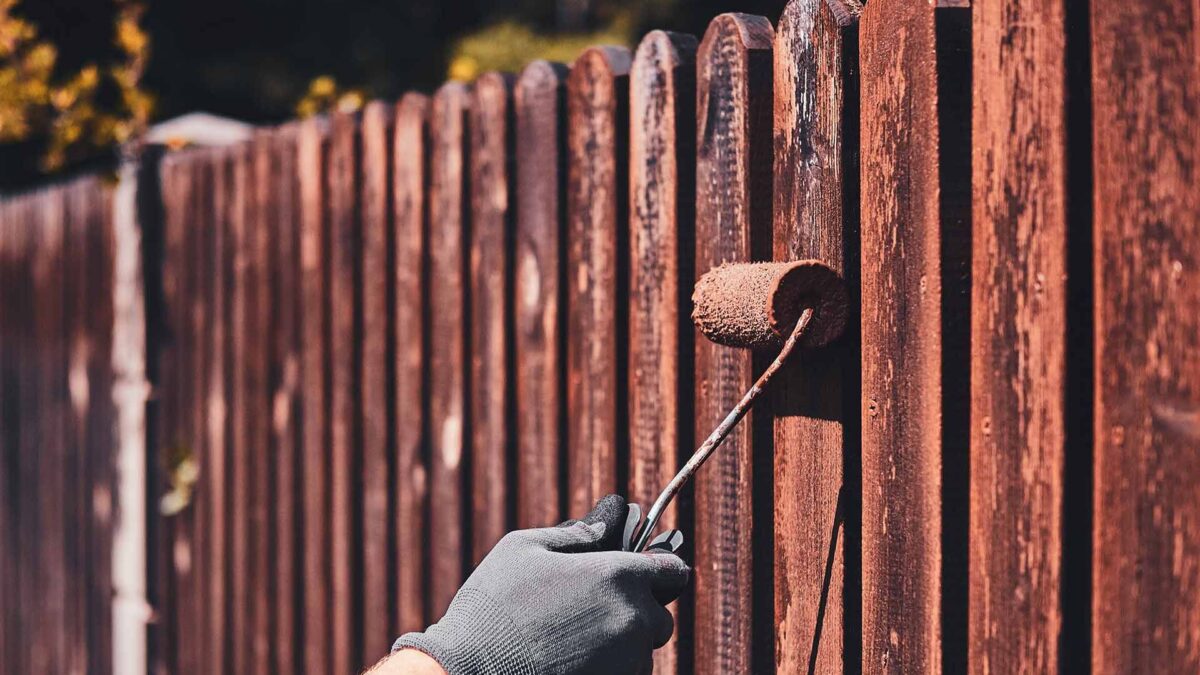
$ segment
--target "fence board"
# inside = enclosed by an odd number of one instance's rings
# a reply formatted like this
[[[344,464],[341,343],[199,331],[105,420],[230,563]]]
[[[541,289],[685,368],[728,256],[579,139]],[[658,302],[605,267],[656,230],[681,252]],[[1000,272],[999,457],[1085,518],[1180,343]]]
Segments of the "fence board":
[[[16,672],[34,672],[35,653],[39,645],[36,608],[40,607],[36,571],[39,564],[37,548],[38,530],[36,526],[38,486],[36,464],[39,455],[36,432],[37,408],[34,394],[37,380],[34,352],[36,340],[32,321],[25,321],[18,327],[16,358],[16,417],[19,421],[15,440],[17,454],[15,460],[16,491],[19,507],[16,520],[18,576],[17,580],[18,620],[20,645],[15,652]],[[22,316],[31,316],[36,306],[32,265],[35,252],[35,245],[31,196],[15,199],[10,213],[14,223],[13,244],[17,260],[14,272],[18,282],[12,290],[16,299],[15,309]]]
[[[272,631],[274,648],[272,667],[273,672],[294,673],[298,671],[297,650],[291,647],[300,641],[298,589],[303,570],[299,546],[302,492],[299,456],[301,433],[299,413],[300,401],[300,342],[299,299],[295,291],[302,284],[299,275],[299,247],[297,149],[298,124],[290,124],[276,131],[273,162],[275,209],[269,226],[271,285],[270,362],[272,479],[273,483],[272,512],[267,516],[273,520],[273,556],[271,573],[273,586]]]
[[[297,155],[297,173],[299,194],[301,338],[301,385],[303,389],[301,469],[304,489],[302,542],[304,550],[302,591],[304,659],[305,672],[314,674],[327,673],[332,668],[331,655],[330,589],[331,585],[330,526],[329,456],[330,440],[328,371],[329,261],[329,230],[325,203],[327,188],[324,180],[327,138],[325,120],[313,118],[303,123],[299,131]]]
[[[231,277],[229,296],[229,363],[231,435],[229,472],[230,476],[230,595],[232,668],[237,673],[249,672],[252,643],[250,533],[250,466],[252,437],[249,416],[251,409],[251,337],[255,334],[247,323],[253,321],[250,306],[250,259],[249,232],[253,206],[252,161],[248,145],[233,149],[229,220]]]
[[[391,536],[389,516],[391,482],[389,469],[392,453],[392,418],[389,408],[391,320],[388,299],[391,280],[390,155],[389,151],[393,111],[390,105],[375,101],[365,108],[362,118],[362,179],[361,184],[362,236],[361,280],[363,339],[360,365],[362,445],[361,495],[354,495],[362,504],[361,558],[363,643],[360,664],[372,664],[390,648],[392,596],[387,591],[392,573]]]
[[[358,364],[361,357],[361,306],[359,257],[361,248],[361,228],[357,189],[360,178],[360,139],[359,122],[356,115],[340,112],[331,118],[329,155],[326,166],[327,201],[329,212],[329,292],[330,424],[331,428],[330,461],[331,627],[332,631],[331,656],[334,670],[350,672],[361,666],[358,647],[361,599],[356,592],[356,538],[358,534],[355,501],[359,493],[361,459],[360,446],[359,407],[361,403]]]
[[[63,323],[65,381],[68,406],[61,423],[65,434],[64,491],[61,496],[64,507],[65,617],[67,642],[75,647],[65,652],[63,666],[66,672],[83,672],[87,665],[89,644],[86,638],[86,556],[87,518],[84,512],[85,478],[83,472],[85,429],[87,410],[81,377],[86,377],[87,321],[87,293],[84,283],[89,263],[87,251],[80,248],[85,241],[83,227],[87,222],[81,199],[81,182],[73,182],[63,189],[64,220],[63,277]]]
[[[271,670],[272,556],[277,553],[269,503],[277,482],[272,474],[270,457],[271,397],[269,376],[270,286],[269,249],[274,245],[268,225],[273,219],[278,188],[273,165],[275,135],[269,129],[257,131],[251,143],[252,220],[247,223],[247,262],[249,267],[246,310],[247,322],[246,404],[249,414],[245,452],[249,453],[250,512],[251,616],[251,640],[250,672],[261,673]]]
[[[15,672],[19,644],[18,547],[16,520],[20,505],[17,499],[17,478],[14,474],[17,460],[17,427],[19,420],[16,407],[17,387],[15,372],[17,365],[17,331],[20,324],[7,321],[0,325],[0,489],[0,603],[0,668],[7,672]],[[13,200],[0,201],[0,316],[15,316],[17,301],[14,290],[21,281],[16,273],[18,254],[15,244],[17,235]]]
[[[466,500],[465,484],[470,458],[466,456],[467,408],[467,339],[465,322],[467,315],[465,247],[469,231],[466,154],[468,141],[467,120],[469,93],[462,84],[450,83],[440,88],[433,98],[430,119],[430,239],[429,332],[432,346],[429,365],[430,399],[431,486],[430,497],[431,558],[430,577],[430,619],[440,618],[463,580],[467,543],[471,540],[470,523],[464,511]]]
[[[592,47],[578,56],[567,79],[567,124],[568,181],[567,192],[567,373],[568,513],[581,518],[601,496],[615,492],[618,485],[618,459],[625,444],[623,391],[626,375],[621,369],[626,350],[623,326],[627,310],[624,283],[627,260],[627,145],[629,50],[617,47]]]
[[[698,52],[697,88],[696,275],[725,262],[768,259],[770,249],[771,137],[771,54],[773,30],[767,18],[741,14],[721,14],[710,23]],[[761,410],[752,413],[732,433],[700,473],[696,482],[695,665],[699,673],[749,672],[754,669],[752,639],[757,609],[752,601],[755,572],[754,542],[764,521],[754,519],[755,485],[755,454],[761,462],[769,456],[761,451],[771,447],[769,433],[764,433]],[[695,343],[695,438],[705,438],[753,383],[753,356],[747,351],[717,345],[699,337]],[[769,584],[770,575],[756,582]]]
[[[1200,135],[1196,130],[1200,103],[1200,43],[1196,2],[1173,0],[1163,2],[1091,3],[1094,146],[1095,417],[1094,424],[1095,477],[1093,542],[1092,669],[1098,673],[1147,672],[1196,672],[1200,667],[1200,497],[1195,481],[1200,469],[1200,318],[1200,290],[1195,283],[1200,256],[1200,197]]]
[[[565,494],[561,488],[564,463],[560,461],[565,441],[564,321],[565,317],[565,134],[564,81],[568,71],[564,65],[535,60],[523,70],[514,88],[516,162],[516,242],[514,279],[515,367],[516,377],[517,527],[546,527],[562,519]]]
[[[496,73],[486,73],[475,82],[470,101],[470,233],[469,250],[471,382],[470,395],[472,491],[472,527],[471,562],[477,564],[511,527],[509,515],[510,431],[513,382],[510,376],[512,333],[512,249],[514,213],[511,204],[513,132],[512,127],[512,77]]]
[[[695,193],[694,174],[690,171],[695,161],[695,54],[698,40],[692,35],[654,31],[642,39],[632,62],[630,92],[630,239],[629,358],[628,365],[630,434],[628,499],[648,509],[673,476],[692,443],[692,331],[687,309],[691,285]],[[653,654],[655,672],[666,673],[690,670],[690,623],[681,621],[678,602],[670,606],[678,628],[671,641]],[[680,500],[663,514],[660,528],[686,528],[685,539],[691,540],[689,505]]]
[[[231,427],[229,423],[230,363],[228,302],[232,272],[230,218],[232,199],[232,165],[230,152],[214,151],[207,159],[211,178],[212,194],[209,209],[211,216],[211,257],[206,270],[212,281],[209,291],[209,330],[205,346],[208,368],[205,399],[206,423],[204,430],[208,462],[203,487],[206,491],[207,519],[210,528],[206,565],[208,572],[205,588],[208,672],[225,673],[231,665],[230,642],[225,634],[229,625],[229,542]]]
[[[861,172],[862,498],[863,670],[898,672],[941,672],[941,363],[942,334],[935,23],[935,7],[925,4],[875,3],[865,7],[861,19]]]
[[[1062,625],[1061,580],[1065,394],[1066,286],[1065,44],[1064,5],[1052,3],[974,3],[973,111],[974,159],[971,409],[970,665],[973,672],[1048,672],[1060,666],[1058,643]]]
[[[428,540],[428,475],[425,450],[428,381],[426,377],[429,349],[427,330],[428,309],[425,299],[428,261],[426,247],[429,235],[426,190],[428,186],[428,128],[429,98],[419,94],[406,94],[396,108],[393,154],[394,277],[396,442],[395,504],[396,584],[397,617],[392,632],[398,635],[426,627],[426,544]]]
[[[847,646],[845,607],[855,594],[846,592],[847,562],[847,515],[858,511],[850,502],[857,501],[854,455],[858,452],[856,335],[851,334],[838,344],[816,352],[797,354],[774,396],[776,589],[775,602],[777,664],[781,672],[842,673]],[[787,5],[778,25],[774,55],[774,260],[819,259],[856,282],[854,229],[857,125],[857,89],[853,80],[857,19],[862,7],[855,1],[794,0]]]

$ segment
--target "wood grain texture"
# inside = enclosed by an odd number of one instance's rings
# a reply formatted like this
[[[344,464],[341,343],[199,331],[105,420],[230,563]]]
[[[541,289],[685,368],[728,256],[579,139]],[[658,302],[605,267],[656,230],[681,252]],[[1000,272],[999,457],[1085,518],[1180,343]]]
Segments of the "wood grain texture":
[[[467,119],[470,92],[461,84],[450,83],[442,86],[433,97],[430,116],[429,254],[430,258],[429,327],[431,345],[429,368],[430,396],[429,420],[430,440],[430,618],[440,618],[463,580],[466,554],[471,537],[465,510],[465,479],[469,464],[466,455],[467,411],[467,326],[466,247],[469,234],[466,155],[468,140]]]
[[[470,393],[472,496],[472,527],[471,562],[477,564],[510,528],[508,503],[509,493],[510,420],[513,384],[510,373],[510,349],[512,341],[512,251],[514,212],[512,194],[513,174],[512,77],[488,72],[475,81],[470,98],[469,148],[471,204],[469,253],[471,381]]]
[[[247,228],[247,237],[249,274],[246,309],[247,340],[246,395],[248,434],[245,451],[249,453],[250,508],[251,608],[252,635],[250,672],[261,673],[271,671],[272,647],[272,559],[276,554],[275,537],[270,516],[273,490],[277,483],[272,473],[270,457],[271,399],[269,376],[270,287],[269,248],[275,244],[268,226],[273,219],[279,187],[273,165],[275,137],[273,130],[259,130],[252,141],[252,215]]]
[[[847,438],[847,424],[856,431],[858,410],[846,397],[857,389],[857,357],[850,339],[820,351],[797,354],[774,391],[775,482],[775,577],[776,661],[779,672],[837,673],[844,671],[844,618],[846,571],[846,502],[859,496],[847,493],[845,454],[857,451],[857,439]],[[774,128],[773,256],[774,260],[820,259],[842,274],[847,275],[847,246],[854,246],[854,222],[847,222],[846,182],[856,165],[847,166],[857,142],[857,119],[848,119],[843,109],[849,78],[854,77],[845,58],[846,49],[856,47],[857,1],[792,0],[779,19],[774,52]]]
[[[324,177],[327,148],[327,130],[323,119],[313,118],[301,124],[297,146],[300,244],[301,385],[303,390],[301,470],[303,475],[303,631],[303,663],[305,672],[315,675],[331,671],[331,643],[330,608],[331,571],[329,546],[330,528],[329,452],[330,442],[328,371],[329,259],[329,228],[325,206],[326,187]]]
[[[299,310],[301,281],[299,263],[300,212],[298,206],[297,139],[301,127],[293,122],[276,130],[273,156],[275,207],[268,227],[271,244],[269,248],[270,289],[269,316],[270,355],[269,368],[272,475],[271,514],[274,536],[271,573],[273,597],[272,619],[273,671],[287,673],[298,672],[300,647],[298,590],[301,583],[302,568],[301,548],[299,544],[302,504],[300,461],[301,439],[300,414],[300,333]]]
[[[361,477],[362,492],[352,497],[361,502],[362,516],[361,548],[362,620],[362,651],[359,657],[360,665],[372,664],[386,653],[395,637],[391,632],[392,597],[386,592],[392,573],[390,510],[392,436],[393,426],[390,408],[390,333],[392,329],[389,302],[391,277],[391,141],[393,110],[390,105],[376,101],[367,105],[362,114],[362,174],[361,178],[362,242],[361,257],[362,331],[360,374],[362,444]]]
[[[697,142],[695,270],[698,275],[722,263],[766,259],[770,251],[772,55],[773,28],[766,18],[741,14],[721,14],[710,23],[697,53]],[[751,672],[752,668],[754,537],[759,523],[752,509],[755,461],[770,461],[755,449],[770,446],[769,434],[760,438],[762,411],[754,411],[734,430],[696,478],[695,661],[697,673]],[[753,357],[749,351],[720,346],[699,337],[695,338],[695,438],[705,438],[753,383]]]
[[[935,8],[925,3],[871,3],[863,11],[860,22],[861,122],[862,550],[862,669],[866,671],[938,673],[941,669],[940,583],[941,567],[941,292]]]
[[[1195,282],[1200,261],[1200,164],[1200,133],[1196,122],[1200,101],[1200,11],[1195,2],[1172,0],[1164,2],[1091,3],[1094,202],[1095,372],[1092,668],[1095,673],[1154,672],[1197,672],[1200,666],[1200,499],[1196,486],[1200,467],[1200,325],[1200,289]]]
[[[253,344],[256,311],[252,304],[254,282],[251,238],[254,218],[253,157],[249,145],[237,147],[233,152],[233,185],[230,226],[232,265],[232,285],[230,295],[230,416],[232,431],[230,472],[231,484],[230,530],[231,580],[231,631],[233,666],[234,672],[249,672],[251,668],[253,644],[253,595],[250,522],[252,493],[251,465],[256,437],[253,432],[254,396],[258,383]]]
[[[20,324],[11,320],[0,322],[0,484],[4,491],[0,504],[0,668],[7,672],[15,671],[21,642],[20,612],[18,584],[20,570],[17,522],[20,505],[16,498],[16,479],[15,472],[18,456],[17,380],[16,373],[19,355],[18,333]],[[0,315],[7,317],[15,316],[18,302],[14,293],[20,282],[17,272],[18,251],[16,245],[17,229],[13,200],[0,201]]]
[[[565,268],[565,112],[564,85],[566,66],[536,60],[522,71],[514,90],[516,162],[516,234],[514,270],[514,340],[516,380],[517,528],[546,527],[563,520],[563,494],[560,480],[565,439],[565,378],[564,374]]]
[[[361,358],[361,270],[359,266],[362,236],[358,195],[361,141],[358,116],[351,114],[336,114],[331,118],[329,148],[326,166],[326,201],[329,212],[329,293],[330,467],[329,471],[330,489],[331,602],[330,611],[332,664],[335,671],[352,672],[362,665],[358,646],[361,636],[359,621],[361,598],[356,591],[358,534],[357,501],[361,487],[361,429],[358,423],[361,398],[359,363]]]
[[[38,597],[35,586],[36,542],[36,472],[35,417],[36,413],[34,363],[32,354],[35,342],[32,321],[22,321],[14,326],[13,374],[10,383],[13,392],[11,418],[17,420],[16,427],[7,428],[13,454],[10,459],[10,479],[17,506],[13,523],[17,574],[14,585],[15,605],[16,643],[11,660],[16,672],[30,672],[37,644],[36,617],[34,611]],[[32,316],[34,304],[34,286],[32,278],[32,263],[34,252],[34,232],[30,226],[31,198],[14,198],[8,205],[6,219],[10,224],[8,235],[13,258],[12,269],[13,285],[9,290],[13,311],[20,316]]]
[[[233,205],[233,155],[228,151],[215,151],[212,160],[213,182],[212,206],[213,220],[212,260],[209,270],[213,280],[210,314],[211,329],[207,345],[208,357],[206,446],[209,450],[208,513],[210,547],[207,563],[209,575],[206,591],[211,672],[227,672],[232,666],[232,641],[228,635],[231,619],[231,514],[232,428],[231,423],[232,381],[230,299],[232,293],[233,255],[232,211]]]
[[[629,50],[616,47],[592,47],[578,56],[567,79],[567,334],[566,367],[567,376],[568,514],[581,518],[599,498],[618,490],[618,458],[627,434],[620,423],[625,375],[619,368],[626,350],[620,325],[627,301],[618,294],[624,271],[622,246],[627,237],[627,144]]]
[[[428,357],[426,283],[428,260],[426,249],[429,233],[426,191],[428,184],[428,126],[429,98],[421,94],[409,93],[402,98],[395,110],[393,160],[394,275],[395,359],[395,492],[396,592],[397,616],[392,632],[396,635],[426,627],[425,579],[428,512],[428,472],[425,459],[427,398],[428,383],[425,377]]]
[[[973,288],[972,301],[970,555],[969,661],[972,672],[1049,672],[1059,667],[1059,637],[1062,626],[1061,581],[1065,392],[1067,220],[1066,207],[1065,20],[1063,3],[1011,2],[973,4]]]
[[[630,89],[630,219],[629,252],[630,266],[628,396],[630,432],[628,500],[649,508],[681,464],[680,452],[692,447],[691,406],[692,337],[687,307],[691,285],[695,194],[695,68],[696,37],[654,30],[641,40],[632,63]],[[679,641],[690,626],[679,620],[679,603],[670,606],[678,628],[669,643],[654,652],[654,669],[661,674],[680,671]],[[687,504],[675,503],[663,515],[659,529],[682,527],[689,518],[678,518],[678,511]]]

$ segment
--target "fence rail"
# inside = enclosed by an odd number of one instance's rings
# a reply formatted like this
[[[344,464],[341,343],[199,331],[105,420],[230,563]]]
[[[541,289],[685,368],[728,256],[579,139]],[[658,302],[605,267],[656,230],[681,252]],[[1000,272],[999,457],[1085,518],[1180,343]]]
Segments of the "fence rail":
[[[110,672],[113,661],[113,533],[127,499],[147,500],[149,667],[155,672],[355,672],[382,656],[393,637],[437,619],[466,575],[507,529],[555,524],[612,491],[646,504],[764,366],[763,356],[708,343],[689,323],[691,285],[703,271],[727,261],[820,258],[843,273],[858,311],[841,343],[801,355],[662,520],[685,531],[694,586],[675,607],[677,634],[654,658],[656,673],[1200,671],[1198,490],[1197,222],[1196,27],[1187,0],[1122,3],[922,3],[791,0],[777,21],[738,13],[715,17],[703,38],[655,30],[635,49],[591,47],[570,67],[544,62],[345,113],[260,129],[245,144],[144,154],[137,184],[146,312],[148,495],[118,494],[113,358],[118,299],[113,189],[91,176],[0,203],[0,672]]]

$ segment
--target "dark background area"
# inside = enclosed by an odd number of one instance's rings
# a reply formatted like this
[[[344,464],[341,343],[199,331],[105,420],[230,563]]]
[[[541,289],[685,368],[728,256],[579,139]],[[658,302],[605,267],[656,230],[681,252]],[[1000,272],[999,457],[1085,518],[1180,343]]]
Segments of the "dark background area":
[[[142,23],[150,38],[150,60],[141,85],[156,98],[152,122],[198,110],[256,123],[275,123],[295,116],[296,105],[316,76],[333,76],[340,87],[359,89],[369,98],[395,99],[406,90],[430,91],[448,77],[448,65],[458,39],[501,22],[514,22],[546,36],[574,36],[603,30],[618,20],[627,21],[631,49],[643,33],[658,28],[702,35],[710,18],[724,11],[738,11],[765,15],[775,21],[785,0],[452,0],[448,1],[296,0],[202,0],[198,2],[149,0]],[[50,41],[60,50],[56,70],[68,75],[88,63],[105,63],[121,57],[113,42],[113,21],[118,5],[112,0],[23,0],[14,13],[36,24],[42,39]],[[37,138],[0,146],[0,189],[18,188],[47,180],[37,165],[42,142]],[[112,149],[98,148],[85,161],[75,161],[58,173],[73,173],[111,162]]]

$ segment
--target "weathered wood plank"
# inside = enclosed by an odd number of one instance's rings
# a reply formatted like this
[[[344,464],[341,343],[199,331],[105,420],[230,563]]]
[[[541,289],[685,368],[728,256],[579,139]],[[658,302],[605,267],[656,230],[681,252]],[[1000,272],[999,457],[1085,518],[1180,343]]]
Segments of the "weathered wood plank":
[[[330,512],[331,580],[330,619],[332,635],[331,654],[333,670],[351,672],[361,667],[360,598],[356,592],[356,501],[359,497],[361,457],[360,448],[361,430],[359,425],[361,336],[360,252],[362,244],[358,188],[360,178],[360,141],[359,120],[355,114],[339,113],[331,118],[329,149],[326,167],[326,199],[329,215],[329,304],[330,458]]]
[[[90,645],[85,636],[87,574],[84,567],[86,552],[87,520],[83,511],[84,494],[85,426],[88,412],[81,378],[86,376],[87,322],[87,298],[85,282],[89,261],[89,252],[80,248],[85,240],[83,227],[87,224],[80,193],[81,181],[73,181],[61,188],[64,211],[63,288],[63,339],[68,406],[61,421],[64,432],[64,491],[61,496],[64,507],[65,616],[67,624],[65,628],[66,640],[75,647],[64,654],[64,668],[68,673],[85,671]]]
[[[425,378],[430,347],[426,330],[428,311],[426,288],[428,261],[426,250],[429,234],[426,192],[428,185],[428,126],[429,98],[421,94],[409,93],[402,98],[395,110],[393,157],[394,276],[395,358],[395,415],[396,461],[395,485],[396,597],[397,617],[392,632],[396,635],[426,627],[426,525],[428,521],[428,473],[425,460],[427,398],[428,384]]]
[[[389,407],[390,339],[391,321],[388,303],[389,295],[392,227],[390,215],[390,142],[393,111],[390,105],[376,101],[367,105],[362,115],[362,170],[361,193],[362,227],[362,356],[360,365],[362,445],[361,501],[362,505],[362,545],[363,626],[361,664],[373,663],[386,653],[394,636],[391,632],[392,599],[386,591],[392,571],[390,523],[389,519],[391,480],[389,473],[393,426]]]
[[[797,354],[777,385],[774,397],[774,489],[776,662],[780,672],[838,673],[844,671],[846,580],[846,544],[848,502],[859,498],[847,481],[847,456],[857,452],[858,349],[852,336],[820,351]],[[862,8],[855,0],[794,0],[788,3],[779,21],[774,50],[774,131],[773,256],[775,260],[820,259],[845,276],[858,274],[848,268],[848,248],[857,248],[855,229],[856,195],[845,183],[856,183],[857,105],[852,56],[856,52],[857,20]]]
[[[471,203],[469,252],[470,288],[470,393],[472,492],[471,561],[476,565],[509,529],[509,429],[513,383],[509,373],[512,319],[512,255],[513,225],[511,156],[513,147],[512,112],[512,76],[487,72],[474,83],[470,101],[469,147]]]
[[[517,157],[515,198],[517,212],[514,293],[514,339],[516,380],[517,526],[522,528],[550,526],[563,518],[562,464],[560,460],[565,442],[564,322],[565,318],[564,256],[565,236],[565,134],[564,81],[568,70],[562,65],[536,60],[523,70],[514,88]]]
[[[627,310],[625,298],[628,185],[627,181],[628,79],[632,56],[627,49],[616,47],[592,47],[578,57],[567,78],[567,334],[566,365],[567,373],[568,513],[581,518],[600,497],[618,490],[619,459],[627,442],[623,391],[626,375],[620,368],[626,353],[623,327]]]
[[[245,372],[248,436],[244,451],[249,453],[250,513],[249,544],[251,588],[251,643],[250,672],[261,673],[271,671],[272,647],[272,621],[273,557],[277,554],[270,502],[277,482],[272,470],[271,453],[271,398],[269,369],[271,292],[269,249],[276,245],[269,226],[274,218],[278,185],[273,161],[275,138],[273,130],[265,129],[257,132],[251,142],[252,218],[247,225],[247,260],[248,266],[246,313],[247,358]]]
[[[459,83],[442,85],[433,98],[430,117],[430,177],[429,198],[430,236],[429,330],[431,345],[429,368],[430,396],[429,420],[430,440],[430,576],[429,583],[431,619],[439,619],[463,580],[467,545],[470,540],[469,522],[464,511],[465,498],[467,409],[466,260],[465,250],[469,229],[466,195],[469,91]]]
[[[1200,264],[1200,135],[1196,121],[1200,103],[1200,13],[1195,2],[1169,0],[1161,2],[1091,3],[1094,203],[1095,363],[1095,458],[1092,632],[1092,670],[1097,673],[1152,672],[1197,672],[1200,668],[1200,490],[1195,489],[1200,468],[1200,358],[1200,289],[1195,282]]]
[[[15,243],[17,237],[13,200],[0,200],[0,315],[6,318],[0,322],[0,488],[4,489],[0,502],[0,668],[7,672],[15,672],[20,639],[18,579],[18,546],[16,522],[20,507],[17,497],[17,477],[13,475],[17,462],[17,438],[19,421],[17,417],[17,383],[15,375],[18,362],[18,347],[17,340],[20,322],[8,317],[17,317],[17,300],[14,292],[20,281],[16,274],[18,254]]]
[[[1065,4],[1014,2],[973,3],[973,196],[970,453],[970,560],[969,661],[972,672],[1048,672],[1060,667],[1062,524],[1065,434],[1066,250]]]
[[[231,440],[229,457],[230,495],[229,525],[230,547],[230,622],[224,630],[230,630],[233,672],[249,672],[252,643],[250,532],[250,465],[253,440],[251,414],[253,382],[251,343],[254,317],[250,300],[252,281],[250,274],[252,250],[250,246],[251,221],[253,217],[253,166],[249,146],[237,146],[232,151],[232,169],[229,222],[231,281],[228,303],[230,353],[229,366]]]
[[[14,619],[17,627],[13,657],[14,672],[30,672],[37,643],[36,614],[38,595],[35,583],[37,530],[36,526],[37,452],[35,429],[36,403],[35,399],[36,383],[33,354],[35,339],[31,321],[21,321],[15,326],[12,382],[14,393],[12,418],[17,420],[10,437],[15,453],[10,464],[17,507],[14,524],[16,577],[14,586],[16,599]],[[9,205],[7,218],[11,224],[9,232],[13,259],[12,276],[15,282],[10,290],[15,316],[32,317],[34,288],[32,280],[32,266],[34,243],[30,212],[31,197],[15,198]]]
[[[209,314],[211,327],[206,348],[209,366],[206,401],[206,446],[209,452],[208,504],[211,542],[208,553],[207,616],[211,672],[228,672],[232,665],[232,641],[228,635],[233,607],[230,601],[231,582],[231,501],[232,441],[231,411],[232,395],[231,303],[233,268],[233,243],[232,218],[234,203],[233,169],[234,155],[229,151],[217,151],[211,156],[212,184],[212,256],[209,268],[212,284]]]
[[[938,167],[938,113],[934,6],[921,3],[871,3],[863,11],[860,23],[861,131],[862,543],[862,669],[871,671],[936,673],[941,671],[941,417],[942,283]]]
[[[300,354],[299,290],[302,284],[299,271],[298,144],[299,124],[290,124],[276,131],[273,163],[275,206],[269,226],[271,240],[269,266],[271,272],[270,331],[271,343],[269,369],[271,400],[271,439],[273,474],[272,518],[274,535],[272,631],[274,648],[272,671],[295,674],[299,666],[299,595],[303,569],[299,543],[302,502],[301,474],[299,457],[301,438],[300,415]]]
[[[332,668],[331,655],[330,595],[331,583],[330,551],[326,543],[330,538],[329,457],[330,440],[328,372],[329,259],[329,226],[325,209],[327,188],[324,179],[327,139],[326,122],[318,117],[302,122],[298,137],[297,170],[299,196],[301,340],[302,435],[301,466],[303,489],[303,609],[304,671],[314,675],[326,673]]]
[[[768,259],[771,242],[771,194],[772,26],[766,18],[741,14],[721,14],[710,23],[698,52],[696,123],[697,148],[695,266],[697,275],[724,262]],[[755,519],[755,466],[770,456],[762,451],[771,447],[770,432],[763,428],[764,413],[755,410],[732,433],[699,474],[696,481],[695,664],[699,673],[749,672],[754,669],[752,642],[755,613],[764,609],[753,606],[754,583],[770,583],[770,575],[755,578],[754,542],[765,535],[759,529],[770,514]],[[723,347],[698,337],[695,342],[695,438],[705,438],[753,383],[753,357],[749,351]]]
[[[648,509],[680,465],[680,452],[692,447],[692,332],[687,311],[692,280],[695,192],[695,54],[698,40],[692,35],[652,31],[639,44],[631,68],[630,99],[630,149],[629,302],[628,363],[630,438],[628,499]],[[677,631],[668,644],[654,653],[655,672],[668,673],[688,670],[690,625],[680,620],[679,602],[669,607],[676,618]],[[678,515],[690,505],[676,502],[663,515],[660,528],[675,528],[687,525],[691,514]]]

